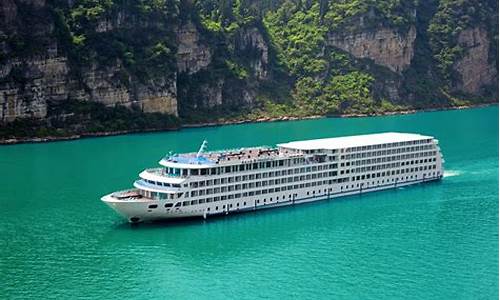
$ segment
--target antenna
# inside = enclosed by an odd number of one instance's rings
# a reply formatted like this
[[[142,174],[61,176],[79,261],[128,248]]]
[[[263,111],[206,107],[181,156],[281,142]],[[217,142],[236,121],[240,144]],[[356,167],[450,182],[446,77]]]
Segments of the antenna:
[[[198,152],[196,156],[197,158],[201,157],[202,153],[204,152],[207,147],[208,142],[206,141],[208,140],[204,140],[200,147]]]

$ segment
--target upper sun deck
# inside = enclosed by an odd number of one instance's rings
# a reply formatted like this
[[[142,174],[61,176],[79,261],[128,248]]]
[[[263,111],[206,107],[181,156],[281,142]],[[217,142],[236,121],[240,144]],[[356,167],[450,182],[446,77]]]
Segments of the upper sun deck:
[[[179,154],[166,157],[161,160],[160,164],[166,167],[187,168],[207,168],[212,167],[262,161],[270,160],[283,157],[281,158],[296,156],[296,153],[285,151],[280,151],[276,148],[264,147],[254,147],[252,148],[243,148],[235,150],[227,150],[208,152],[203,153],[199,155],[198,153],[191,153]]]
[[[433,139],[433,137],[410,133],[387,132],[387,133],[368,134],[364,135],[329,138],[289,142],[276,145],[280,148],[303,151],[310,150],[329,150],[344,149],[365,146],[370,146],[382,144],[386,144]]]
[[[382,133],[320,139],[299,141],[277,144],[277,148],[265,147],[260,147],[244,148],[233,150],[225,150],[209,152],[203,152],[207,142],[204,142],[199,152],[179,154],[168,156],[162,159],[159,164],[168,168],[193,169],[201,169],[219,166],[235,165],[239,164],[272,160],[283,158],[288,158],[301,156],[315,151],[346,149],[367,146],[415,141],[432,140],[434,137],[411,133],[386,132],[388,133]]]

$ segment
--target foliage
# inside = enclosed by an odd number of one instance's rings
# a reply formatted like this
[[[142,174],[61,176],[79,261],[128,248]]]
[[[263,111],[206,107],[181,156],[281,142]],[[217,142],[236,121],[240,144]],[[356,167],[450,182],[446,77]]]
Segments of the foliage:
[[[246,69],[236,63],[229,60],[226,60],[226,64],[229,69],[233,72],[236,77],[240,79],[244,79],[248,77],[249,75]]]
[[[123,62],[130,74],[142,82],[174,72],[176,48],[173,29],[178,13],[178,0],[76,0],[71,7],[65,7],[57,2],[53,3],[57,28],[57,34],[63,42],[63,47],[72,61],[72,66],[77,71],[88,66],[94,60],[102,67],[115,64],[119,61]],[[121,14],[120,18],[117,22],[117,14]]]
[[[287,1],[275,12],[269,12],[264,19],[264,23],[268,31],[278,50],[278,57],[288,68],[295,76],[315,74],[326,70],[327,65],[327,61],[321,57],[321,53],[325,44],[325,35],[327,31],[326,27],[320,25],[319,3],[314,3],[309,7],[305,6],[302,10],[291,2]]]
[[[323,83],[308,77],[303,78],[298,81],[293,95],[298,105],[301,109],[313,114],[330,114],[351,113],[355,112],[364,113],[370,113],[374,112],[376,103],[374,102],[371,90],[374,79],[371,75],[358,71],[354,71],[343,75],[335,75],[331,77]]]
[[[68,57],[70,75],[85,87],[83,76],[88,69],[96,67],[104,71],[110,67],[122,85],[134,93],[138,82],[150,87],[152,82],[171,84],[175,79],[179,109],[183,121],[189,122],[291,116],[301,117],[314,114],[377,113],[412,107],[420,108],[435,105],[456,105],[464,102],[459,98],[471,97],[450,92],[449,88],[456,80],[453,67],[467,50],[458,41],[458,36],[466,29],[477,27],[487,30],[490,43],[490,61],[498,66],[498,0],[492,0],[75,0],[71,1],[47,0],[48,8],[37,10],[22,1],[17,1],[19,21],[24,27],[0,37],[0,42],[7,51],[0,51],[0,61],[7,61],[13,56],[35,56],[57,41],[57,50]],[[26,135],[35,134],[32,128],[40,128],[39,135],[68,132],[133,129],[176,126],[178,119],[154,114],[143,114],[137,108],[106,107],[86,102],[70,101],[65,105],[51,104],[49,122],[36,124],[35,120],[11,123]],[[416,26],[417,33],[411,65],[401,75],[366,59],[359,59],[328,44],[329,35],[349,35],[386,28],[405,34],[411,26]],[[199,32],[198,41],[209,48],[211,60],[209,65],[194,73],[177,71],[178,29],[188,23],[192,23]],[[0,80],[0,84],[16,83],[16,88],[22,89],[31,82],[27,66],[21,65],[13,68]],[[387,84],[409,100],[397,103],[388,91]],[[255,30],[264,40],[267,57],[263,58],[264,49],[256,47]],[[485,86],[485,94],[496,96],[498,85]],[[43,23],[51,32],[37,31],[37,24]],[[1,128],[3,136],[11,129]]]
[[[35,119],[16,120],[13,122],[0,126],[0,138],[23,137],[67,136],[74,134],[87,134],[118,131],[126,131],[160,129],[169,129],[176,128],[180,125],[178,118],[170,115],[166,115],[158,113],[144,113],[136,107],[129,109],[122,106],[118,106],[108,107],[100,103],[92,102],[85,102],[74,100],[66,100],[68,101],[50,103],[48,111],[48,122]]]
[[[440,0],[438,9],[431,21],[428,30],[430,38],[430,44],[435,58],[438,62],[438,67],[442,77],[450,84],[454,77],[455,72],[452,67],[467,51],[459,44],[458,39],[460,33],[467,29],[475,27],[482,27],[488,30],[491,39],[494,40],[494,36],[498,37],[498,1],[458,0]],[[497,43],[491,43],[498,45],[498,39]]]
[[[387,0],[383,1],[377,0],[340,0],[338,1],[329,1],[328,6],[328,10],[324,16],[325,21],[331,30],[343,29],[347,28],[357,30],[374,28],[379,25],[387,26],[405,30],[415,21],[414,12],[417,1],[399,0]],[[364,28],[360,28],[359,17],[363,17],[364,21]]]

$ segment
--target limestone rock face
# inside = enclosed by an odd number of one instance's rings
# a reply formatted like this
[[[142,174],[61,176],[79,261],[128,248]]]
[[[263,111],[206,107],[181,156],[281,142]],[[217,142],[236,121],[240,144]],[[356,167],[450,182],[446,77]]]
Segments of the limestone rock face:
[[[175,78],[162,78],[150,82],[146,85],[140,85],[137,89],[137,98],[143,112],[150,113],[157,112],[162,113],[166,113],[178,116],[177,99],[177,90]]]
[[[493,83],[494,80],[498,80],[495,66],[489,63],[489,54],[490,42],[487,36],[487,32],[481,28],[477,27],[464,30],[460,33],[458,38],[459,44],[462,48],[466,49],[466,53],[464,57],[455,64],[454,69],[461,75],[461,81],[457,84],[456,89],[460,91],[472,94],[479,93],[482,86]]]
[[[203,106],[211,108],[222,105],[223,103],[223,96],[222,94],[224,82],[223,80],[218,80],[215,84],[211,85],[203,85],[202,90],[205,94]]]
[[[100,70],[94,65],[82,72],[81,83],[69,76],[69,69],[67,59],[61,56],[26,60],[22,63],[15,61],[0,67],[0,73],[1,79],[10,76],[20,76],[22,84],[16,84],[12,82],[0,84],[0,121],[9,122],[19,118],[46,118],[48,101],[63,101],[70,98],[79,100],[100,102],[108,106],[113,106],[117,104],[129,107],[136,104],[145,112],[158,112],[178,115],[177,109],[175,77],[171,78],[167,77],[154,82],[132,84],[130,88],[123,84],[118,77],[123,68],[118,64],[109,68]]]
[[[177,57],[177,68],[179,72],[186,72],[190,74],[196,73],[200,70],[205,68],[210,64],[212,55],[208,46],[200,41],[200,35],[195,25],[191,22],[187,22],[186,24],[181,25],[177,32],[177,40],[178,44]]]
[[[292,89],[297,80],[284,63],[265,23],[260,19],[214,30],[188,11],[190,4],[172,7],[158,14],[137,13],[126,1],[113,1],[113,8],[84,26],[88,44],[79,45],[73,40],[61,22],[70,20],[65,7],[61,16],[55,9],[61,3],[44,0],[0,0],[0,126],[18,119],[33,118],[50,121],[53,113],[52,105],[71,100],[98,102],[110,107],[117,105],[138,108],[147,113],[167,113],[189,119],[190,115],[220,113],[243,111],[261,105],[260,99],[266,97],[289,97],[284,89]],[[427,97],[426,89],[430,81],[440,85],[440,76],[433,65],[428,68],[422,65],[433,61],[429,41],[415,12],[405,30],[391,22],[377,10],[371,10],[346,21],[343,27],[324,28],[326,43],[316,55],[328,62],[331,47],[349,53],[349,67],[374,76],[372,93],[374,100],[387,100],[393,103],[418,104],[420,95]],[[454,63],[453,82],[446,83],[453,93],[482,97],[498,87],[498,59],[494,53],[496,39],[486,23],[478,23],[477,27],[464,29],[459,35],[458,44],[465,51]],[[321,81],[338,71],[348,71],[332,63],[324,74],[311,75]],[[132,37],[145,37],[145,45],[118,38],[128,34]],[[76,0],[65,0],[69,8],[79,4]],[[155,51],[159,42],[169,50]],[[67,25],[80,34],[79,29],[70,21]],[[275,94],[272,89],[274,84],[280,85]],[[164,56],[158,59],[157,52]],[[435,94],[440,93],[436,85]]]
[[[18,82],[10,81],[6,81],[0,85],[0,120],[8,122],[20,118],[45,118],[47,111],[48,94],[51,100],[62,100],[67,98],[68,89],[66,76],[68,71],[65,59],[60,57],[52,57],[50,58],[38,58],[21,62],[16,59],[0,67],[0,74],[1,78],[10,78],[15,77]]]
[[[372,59],[375,63],[386,67],[395,72],[400,73],[406,69],[410,64],[414,54],[414,45],[416,37],[416,29],[412,25],[407,32],[402,34],[393,29],[386,28],[382,28],[372,31],[365,31],[357,33],[348,34],[330,33],[328,37],[328,44],[348,52],[358,58],[367,58]]]
[[[121,105],[128,107],[135,105],[141,108],[145,112],[157,112],[178,115],[177,104],[176,73],[166,75],[156,80],[144,83],[132,78],[119,60],[111,63],[105,68],[94,63],[81,67],[78,76],[71,74],[70,65],[67,57],[60,51],[58,43],[53,36],[54,25],[49,22],[41,25],[35,30],[45,44],[41,51],[35,55],[27,57],[16,57],[14,51],[0,38],[0,59],[3,54],[5,58],[0,65],[0,122],[8,122],[24,118],[35,118],[42,119],[47,117],[48,105],[55,101],[64,101],[68,99],[76,99],[82,101],[92,101],[102,103],[108,106]],[[17,30],[19,25],[15,22],[18,8],[15,1],[7,0],[0,2],[0,37],[14,34]],[[101,32],[109,31],[123,23],[124,16],[120,11],[115,19],[107,19],[97,24],[96,31]],[[45,0],[23,0],[22,3],[31,5],[36,13],[42,16],[45,12],[46,4]]]
[[[116,104],[122,104],[120,105],[130,106],[131,97],[128,90],[117,78],[117,74],[120,70],[119,64],[115,66],[104,69],[98,69],[94,63],[89,69],[84,71],[82,75],[82,80],[87,89],[87,95],[82,96],[96,102],[99,102],[109,106]]]
[[[264,80],[268,79],[268,69],[267,69],[269,61],[269,48],[264,38],[260,32],[257,28],[250,28],[245,30],[240,34],[237,45],[239,51],[243,52],[250,55],[252,59],[250,61],[251,66],[255,77],[260,80]]]

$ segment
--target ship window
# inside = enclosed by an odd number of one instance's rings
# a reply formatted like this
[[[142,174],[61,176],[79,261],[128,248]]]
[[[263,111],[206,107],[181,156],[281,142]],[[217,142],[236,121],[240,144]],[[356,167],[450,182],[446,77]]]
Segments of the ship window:
[[[173,203],[166,203],[165,206],[167,208],[169,208],[173,206]]]
[[[181,206],[181,202],[177,202],[175,205],[175,207],[180,207]]]
[[[156,204],[151,204],[153,205],[149,205],[148,208],[153,209],[158,207],[158,205]]]
[[[190,205],[190,201],[185,201],[181,204],[184,206],[189,206]]]

